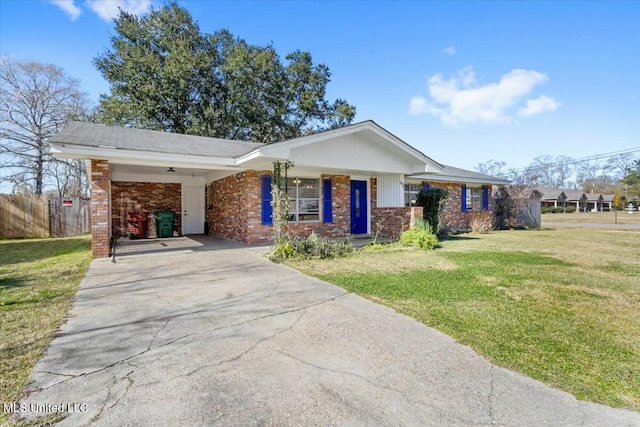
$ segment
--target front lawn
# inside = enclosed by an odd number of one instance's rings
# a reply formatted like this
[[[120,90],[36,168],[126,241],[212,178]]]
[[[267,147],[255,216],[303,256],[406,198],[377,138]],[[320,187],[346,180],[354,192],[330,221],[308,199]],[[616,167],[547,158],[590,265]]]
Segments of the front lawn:
[[[594,224],[610,224],[633,225],[640,225],[640,212],[635,211],[631,214],[625,211],[614,212],[588,212],[558,213],[554,214],[548,213],[542,215],[542,223],[543,227],[547,223],[571,223]]]
[[[571,393],[578,398],[614,406],[640,410],[640,232],[629,231],[557,229],[552,230],[502,231],[484,235],[461,235],[442,242],[442,247],[434,251],[363,251],[349,258],[290,262],[296,268],[408,315],[453,337],[462,343],[472,347],[496,364],[515,370]]]
[[[53,337],[68,311],[77,288],[88,267],[91,259],[90,248],[90,236],[71,238],[14,240],[0,240],[0,331],[2,338],[0,342],[0,403],[11,403],[18,399],[32,369]],[[8,420],[5,413],[0,410],[0,425],[4,425]]]

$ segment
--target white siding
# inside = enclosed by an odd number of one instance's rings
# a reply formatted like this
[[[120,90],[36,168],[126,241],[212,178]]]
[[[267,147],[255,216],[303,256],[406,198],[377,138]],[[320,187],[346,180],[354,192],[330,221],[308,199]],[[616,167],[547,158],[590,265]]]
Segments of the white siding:
[[[416,165],[417,161],[405,154],[401,154],[391,150],[389,146],[379,143],[376,139],[369,140],[358,134],[352,134],[329,140],[294,148],[291,149],[289,157],[295,165],[358,171],[375,171],[379,173],[410,173],[416,170],[425,170],[425,164]],[[280,152],[283,157],[288,153]]]
[[[377,207],[404,207],[404,175],[400,174],[388,175],[377,176]]]

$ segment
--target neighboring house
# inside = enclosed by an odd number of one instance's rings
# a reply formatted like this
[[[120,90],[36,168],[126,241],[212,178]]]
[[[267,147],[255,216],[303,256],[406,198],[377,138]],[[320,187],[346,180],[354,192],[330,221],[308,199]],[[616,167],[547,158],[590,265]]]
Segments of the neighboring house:
[[[547,207],[557,208],[562,207],[564,209],[567,198],[565,192],[561,189],[549,188],[538,187],[534,188],[539,192],[541,196],[540,200],[542,208],[549,208]]]
[[[586,202],[586,211],[595,212],[602,211],[603,205],[603,198],[601,194],[589,194],[585,194],[587,199]]]
[[[397,236],[410,225],[412,218],[422,214],[422,208],[412,207],[410,201],[415,189],[429,185],[449,189],[445,220],[451,228],[466,229],[468,210],[491,210],[491,185],[507,185],[509,181],[439,164],[372,121],[364,122],[268,145],[263,144],[75,122],[69,124],[49,141],[57,157],[86,159],[91,181],[92,229],[92,252],[95,257],[107,257],[111,233],[120,233],[130,212],[154,212],[159,209],[170,209],[177,213],[173,232],[179,234],[203,234],[207,227],[209,234],[249,243],[267,243],[272,239],[271,175],[275,161],[292,161],[295,165],[289,172],[286,190],[291,197],[291,214],[290,232],[294,235],[309,235],[312,231],[329,238],[372,233],[372,227],[382,224],[378,231],[381,236]]]
[[[615,195],[611,194],[605,194],[607,195],[602,195],[602,202],[603,210],[607,209],[611,211],[614,209],[614,199]]]
[[[587,212],[587,197],[585,193],[579,190],[563,190],[566,196],[565,206],[574,206],[577,212]]]

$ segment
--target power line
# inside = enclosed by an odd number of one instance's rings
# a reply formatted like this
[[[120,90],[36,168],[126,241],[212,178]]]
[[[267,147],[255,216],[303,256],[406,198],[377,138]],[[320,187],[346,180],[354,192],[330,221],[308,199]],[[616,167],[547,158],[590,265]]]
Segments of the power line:
[[[614,157],[618,155],[625,154],[630,154],[640,152],[640,147],[632,148],[613,152],[598,154],[581,158],[558,162],[552,163],[547,163],[537,166],[530,166],[522,168],[516,169],[510,169],[509,172],[524,172],[537,170],[542,169],[548,167],[552,167],[580,163],[587,161],[593,160],[597,160]]]

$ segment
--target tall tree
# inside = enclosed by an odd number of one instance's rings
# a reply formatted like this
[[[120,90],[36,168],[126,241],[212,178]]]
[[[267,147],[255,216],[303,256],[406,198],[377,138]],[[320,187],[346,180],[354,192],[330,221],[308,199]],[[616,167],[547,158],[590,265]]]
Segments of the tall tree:
[[[581,185],[583,191],[593,194],[598,191],[603,190],[602,185],[603,182],[609,182],[609,177],[603,179],[604,172],[602,160],[596,159],[582,162],[579,166],[577,172],[577,181],[579,185]]]
[[[72,170],[83,166],[70,161],[52,168],[58,160],[52,156],[47,142],[48,138],[56,133],[70,120],[79,120],[86,116],[89,105],[88,97],[80,88],[79,80],[68,76],[61,68],[51,64],[44,64],[33,61],[21,61],[3,57],[0,61],[0,152],[2,159],[2,166],[11,172],[4,178],[16,189],[31,191],[37,194],[42,194],[47,176],[55,174],[63,166]],[[72,175],[77,176],[77,171],[73,171]]]
[[[111,39],[111,48],[94,59],[94,64],[110,84],[110,93],[102,95],[96,120],[108,124],[116,124],[198,135],[265,142],[273,142],[351,123],[355,115],[355,108],[341,98],[332,102],[326,99],[326,88],[331,76],[328,66],[321,64],[314,64],[310,53],[298,51],[288,54],[283,62],[272,45],[260,46],[252,45],[224,30],[209,34],[202,32],[187,10],[171,2],[141,18],[123,11],[115,20],[115,34]]]
[[[503,177],[507,175],[503,172],[503,168],[507,165],[505,161],[496,161],[491,159],[483,163],[478,163],[474,168],[477,172],[483,174],[498,177]]]
[[[636,203],[640,202],[640,159],[636,159],[631,165],[627,167],[625,175],[621,180],[624,186],[625,191],[627,198],[631,199],[636,201]]]
[[[636,162],[635,156],[631,153],[623,153],[609,158],[604,166],[609,174],[619,179],[625,177],[629,169],[633,167],[635,160]]]
[[[553,173],[552,188],[571,188],[575,184],[571,180],[577,169],[575,161],[571,156],[555,156],[554,165],[552,169]]]

